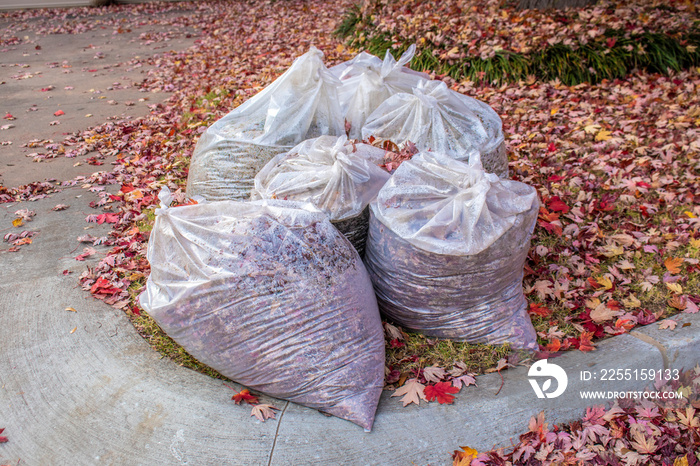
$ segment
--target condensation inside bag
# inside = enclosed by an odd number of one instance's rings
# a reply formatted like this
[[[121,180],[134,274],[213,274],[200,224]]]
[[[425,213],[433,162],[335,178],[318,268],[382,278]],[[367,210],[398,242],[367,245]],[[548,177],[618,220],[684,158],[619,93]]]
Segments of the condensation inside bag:
[[[287,153],[276,156],[255,176],[252,199],[282,199],[309,202],[329,215],[330,219],[351,241],[355,247],[362,249],[366,235],[367,221],[363,221],[362,213],[390,177],[389,173],[379,167],[383,160],[385,151],[370,145],[349,141],[346,136],[323,136],[300,143]]]
[[[494,344],[508,343],[517,348],[537,349],[536,334],[527,313],[527,304],[522,290],[523,268],[540,205],[534,188],[519,182],[501,179],[480,169],[438,154],[421,153],[401,165],[379,194],[376,203],[372,204],[365,262],[376,292],[380,309],[386,316],[402,326],[436,337]]]
[[[397,62],[388,49],[382,62],[378,57],[362,52],[351,60],[331,68],[330,71],[341,80],[342,84],[338,92],[342,114],[349,127],[349,137],[356,139],[362,139],[362,128],[368,116],[383,102],[392,95],[402,92],[409,93],[421,82],[429,79],[427,74],[414,71],[406,67],[413,57],[417,48],[412,44]]]
[[[389,140],[400,146],[409,141],[413,143],[422,151],[431,151],[447,155],[457,160],[466,161],[479,159],[487,172],[494,173],[503,178],[508,178],[508,162],[502,129],[502,121],[493,109],[484,103],[449,89],[443,81],[422,81],[414,88],[412,93],[399,93],[388,98],[368,117],[362,130],[362,139],[367,140],[370,136],[380,140]]]
[[[193,154],[188,177],[187,192],[189,196],[200,195],[209,200],[243,200],[249,198],[255,174],[275,155],[286,152],[301,141],[323,135],[345,135],[343,118],[338,101],[338,89],[340,82],[324,65],[322,52],[311,46],[310,51],[296,59],[290,68],[270,85],[209,127],[201,136]]]
[[[308,204],[285,201],[221,201],[158,210],[148,249],[151,274],[139,302],[163,330],[197,359],[235,381],[269,395],[305,405],[353,422],[367,429],[371,428],[384,380],[384,346],[383,331],[371,282],[359,257],[347,240],[331,225],[326,215]]]

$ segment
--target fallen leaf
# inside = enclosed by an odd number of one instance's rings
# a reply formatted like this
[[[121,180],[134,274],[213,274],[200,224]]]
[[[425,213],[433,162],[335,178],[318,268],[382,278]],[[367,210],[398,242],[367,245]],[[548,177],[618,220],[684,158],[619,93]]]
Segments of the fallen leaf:
[[[427,381],[432,382],[438,382],[444,378],[446,374],[446,372],[443,368],[435,366],[430,366],[423,369],[423,375]]]
[[[466,374],[452,379],[452,385],[456,388],[460,389],[464,386],[477,385],[475,377],[471,374]]]
[[[8,438],[5,436],[0,436],[0,443],[4,443],[8,442]],[[0,428],[0,434],[2,434],[4,432],[5,428]]]
[[[22,218],[17,218],[12,221],[12,225],[15,227],[21,227],[24,223]]]
[[[664,264],[668,271],[673,274],[677,274],[681,271],[680,267],[683,263],[683,259],[681,258],[667,258],[664,262]]]
[[[448,382],[439,382],[434,385],[427,385],[424,390],[427,401],[437,400],[439,404],[451,404],[455,398],[453,394],[459,392],[459,389],[453,386]]]
[[[232,396],[232,400],[234,400],[235,404],[239,404],[244,401],[249,404],[255,404],[259,403],[258,397],[250,393],[249,389],[244,389],[240,391],[242,392],[237,393]]]
[[[686,299],[686,308],[684,312],[687,313],[693,314],[698,313],[699,309],[699,308],[692,300],[688,299]]]
[[[62,211],[67,209],[71,206],[64,204],[58,204],[50,210],[55,211]]]
[[[54,116],[60,116],[65,114],[66,113],[62,110],[59,110],[54,113]]]
[[[666,301],[669,306],[681,311],[685,310],[687,306],[686,301],[683,297],[676,295]]]
[[[473,459],[475,459],[478,455],[478,451],[472,448],[468,447],[460,446],[461,450],[455,450],[453,454],[453,466],[470,466]]]
[[[70,334],[72,334],[77,330],[77,326],[73,328],[70,332]]]
[[[626,298],[623,298],[622,301],[623,304],[626,308],[633,309],[639,308],[641,305],[641,301],[634,296],[635,295],[630,295]]]
[[[659,329],[669,329],[673,330],[675,329],[677,325],[677,321],[675,321],[671,319],[665,319],[659,322],[658,321],[659,327]]]
[[[680,284],[676,283],[666,283],[667,288],[673,292],[678,294],[682,294],[683,292],[682,286]]]
[[[273,410],[279,410],[279,409],[269,404],[258,404],[253,406],[251,413],[251,416],[254,416],[262,422],[264,422],[266,419],[275,418],[275,414]]]
[[[65,310],[65,311],[76,312],[77,314],[77,310],[71,307],[67,307]]]
[[[602,303],[589,313],[591,318],[595,323],[601,323],[612,319],[621,313],[610,308]]]
[[[602,130],[597,133],[595,137],[595,141],[606,141],[610,139],[611,139],[611,132],[606,130]]]
[[[16,120],[16,119],[12,114],[8,113],[4,116],[4,119],[9,120]]]
[[[403,402],[404,407],[411,403],[420,404],[420,399],[427,401],[424,392],[425,386],[419,382],[415,377],[411,379],[408,379],[404,385],[400,387],[392,393],[391,397],[399,396],[403,396],[400,401]]]

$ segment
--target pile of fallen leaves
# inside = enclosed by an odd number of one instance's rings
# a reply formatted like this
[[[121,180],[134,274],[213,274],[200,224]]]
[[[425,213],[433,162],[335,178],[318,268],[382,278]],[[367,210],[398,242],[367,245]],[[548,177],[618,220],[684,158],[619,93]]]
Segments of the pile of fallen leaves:
[[[473,56],[485,59],[494,57],[498,51],[509,51],[525,54],[559,43],[576,49],[598,39],[606,39],[610,31],[622,31],[626,38],[649,32],[684,34],[696,31],[697,11],[692,2],[680,0],[665,1],[653,0],[603,0],[588,8],[572,8],[561,10],[520,10],[499,0],[448,0],[437,3],[419,0],[386,1],[366,0],[361,4],[355,28],[365,37],[358,37],[359,45],[365,45],[375,34],[384,36],[393,44],[412,43],[423,45],[428,43],[442,51],[439,58],[448,61]]]
[[[621,77],[636,65],[663,72],[668,68],[678,71],[700,62],[700,33],[697,7],[690,1],[637,0],[633,1],[609,0],[599,1],[592,7],[545,11],[516,9],[514,3],[497,0],[447,0],[437,4],[421,0],[395,1],[366,0],[348,10],[336,33],[348,38],[350,45],[381,55],[387,49],[405,50],[410,44],[417,44],[420,52],[413,62],[415,66],[450,74],[456,78],[463,76],[488,79],[517,79],[532,75],[549,78],[558,77],[566,82],[597,81],[606,77]]]
[[[525,291],[544,357],[566,349],[594,350],[596,340],[630,331],[633,327],[658,322],[662,328],[673,329],[672,313],[697,313],[700,302],[700,231],[699,161],[700,139],[700,71],[693,69],[668,76],[642,72],[623,80],[567,86],[555,80],[548,82],[522,81],[501,86],[439,77],[454,89],[488,103],[502,116],[513,177],[536,187],[543,202],[526,267]],[[163,22],[199,25],[195,46],[183,52],[164,52],[142,61],[153,68],[142,85],[145,91],[168,90],[174,93],[165,103],[152,105],[149,116],[132,120],[114,120],[71,136],[71,153],[118,157],[112,170],[62,183],[81,186],[99,195],[86,222],[109,223],[114,228],[107,238],[80,237],[87,247],[79,257],[86,258],[100,244],[111,247],[103,259],[80,276],[82,286],[98,298],[125,311],[148,340],[160,332],[137,307],[136,300],[150,271],[145,252],[160,188],[167,185],[183,203],[188,164],[197,138],[205,128],[269,84],[312,44],[324,51],[328,65],[351,58],[356,50],[348,50],[331,35],[348,3],[317,3],[292,1],[245,3],[214,2],[182,3],[180,17],[175,9]],[[486,368],[471,366],[470,355],[483,350],[452,342],[441,358],[435,354],[439,343],[399,330],[387,332],[388,361],[387,380],[390,387],[402,389],[403,404],[431,399],[449,404],[456,389],[472,384],[473,374]],[[47,193],[51,185],[0,191],[3,202]],[[516,363],[497,348],[489,349],[494,371]],[[65,11],[43,10],[38,14],[48,22],[60,19]],[[397,152],[386,163],[397,163],[410,155]],[[49,147],[47,157],[67,155]],[[108,25],[116,31],[130,24],[121,22]],[[130,21],[140,21],[145,12],[136,11]],[[203,371],[194,360],[178,360]],[[448,17],[442,24],[454,24]]]
[[[519,442],[511,447],[480,453],[468,446],[454,452],[454,466],[480,466],[514,464],[525,465],[617,465],[642,465],[695,466],[700,465],[700,390],[700,365],[694,369],[680,374],[678,380],[665,381],[657,380],[654,390],[647,391],[648,397],[618,399],[608,408],[601,405],[588,408],[583,419],[566,425],[549,427],[542,412],[530,420],[527,432],[520,436]],[[680,399],[674,398],[677,394],[683,395]]]

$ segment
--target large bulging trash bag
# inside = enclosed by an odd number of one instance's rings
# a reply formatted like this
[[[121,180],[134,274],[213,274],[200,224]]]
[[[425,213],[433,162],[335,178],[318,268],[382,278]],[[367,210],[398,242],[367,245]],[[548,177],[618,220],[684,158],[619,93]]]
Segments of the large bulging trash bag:
[[[329,215],[330,219],[339,230],[349,239],[360,255],[364,252],[369,216],[368,205],[390,177],[388,172],[378,166],[383,162],[385,150],[366,144],[356,143],[348,140],[346,136],[323,136],[300,143],[287,153],[276,156],[255,177],[252,199],[283,199],[309,202]]]
[[[482,102],[449,89],[444,82],[434,81],[420,81],[411,93],[401,93],[391,96],[375,109],[373,113],[368,117],[362,130],[362,139],[372,137],[382,140],[389,140],[400,146],[409,141],[415,144],[420,151],[431,151],[447,155],[461,161],[474,161],[479,157],[485,170],[504,178],[508,178],[508,164],[501,119],[491,107]]]
[[[190,197],[199,195],[208,200],[243,200],[249,198],[254,176],[273,156],[287,151],[303,140],[324,135],[345,135],[343,118],[338,101],[338,88],[341,82],[332,75],[323,63],[323,53],[312,46],[310,51],[296,59],[290,68],[266,88],[213,124],[202,134],[194,150],[188,176],[187,193]]]
[[[527,304],[522,290],[523,268],[539,208],[535,189],[523,183],[500,179],[495,174],[487,174],[478,166],[472,166],[440,154],[424,152],[403,163],[379,193],[371,208],[370,224],[365,261],[376,291],[380,310],[389,318],[407,328],[427,335],[464,341],[495,344],[508,343],[517,348],[537,349],[536,334],[527,313]]]
[[[416,49],[415,45],[411,45],[398,61],[394,59],[393,55],[387,50],[383,61],[377,57],[365,52],[358,54],[354,59],[331,68],[330,71],[340,79],[342,84],[339,90],[339,95],[341,110],[346,121],[349,126],[349,137],[361,140],[362,128],[368,116],[385,100],[396,93],[410,93],[419,82],[429,80],[428,75],[414,71],[406,67],[413,57]]]
[[[309,204],[264,200],[251,202],[223,201],[159,209],[147,249],[152,271],[139,303],[165,332],[197,359],[235,381],[272,396],[292,401],[353,422],[367,429],[371,428],[384,380],[384,342],[383,331],[371,283],[361,260],[350,244],[329,222],[326,215]]]

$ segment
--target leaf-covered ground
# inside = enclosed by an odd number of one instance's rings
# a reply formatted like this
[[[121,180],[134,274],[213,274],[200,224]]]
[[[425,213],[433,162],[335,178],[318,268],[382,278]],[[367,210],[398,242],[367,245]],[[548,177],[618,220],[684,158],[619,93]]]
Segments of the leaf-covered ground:
[[[565,425],[548,426],[543,412],[531,418],[527,432],[520,436],[519,442],[511,447],[481,453],[469,447],[463,447],[453,453],[453,466],[542,465],[623,465],[627,466],[644,465],[693,466],[700,464],[700,366],[680,374],[667,382],[659,378],[653,388],[632,398],[619,399],[609,406],[598,405],[588,408],[581,420]],[[679,393],[683,395],[682,399],[673,398]]]
[[[541,357],[565,350],[594,351],[596,340],[630,331],[634,326],[655,323],[672,331],[674,312],[698,313],[700,254],[700,161],[700,70],[694,68],[665,76],[642,71],[623,79],[568,86],[556,81],[529,80],[500,85],[457,80],[437,75],[454,89],[489,103],[502,117],[510,156],[512,177],[536,186],[543,204],[526,266],[525,290],[541,347]],[[95,268],[86,270],[79,279],[83,287],[98,298],[125,311],[145,338],[181,364],[207,371],[164,335],[149,317],[142,314],[135,302],[150,271],[145,255],[158,190],[165,185],[173,191],[183,188],[196,138],[206,127],[270,83],[313,44],[324,52],[329,66],[354,55],[334,34],[351,2],[286,1],[282,2],[204,2],[107,7],[100,26],[117,32],[138,23],[182,25],[195,29],[196,45],[185,52],[165,52],[143,62],[154,67],[142,85],[144,90],[160,89],[174,92],[165,103],[152,106],[150,115],[134,120],[111,121],[67,137],[72,155],[92,153],[98,158],[117,156],[113,169],[63,183],[67,185],[114,185],[113,194],[102,190],[87,221],[114,225],[109,238],[82,238],[86,245],[105,244],[112,248]],[[505,36],[510,48],[533,48],[602,30],[607,27],[690,29],[694,12],[676,1],[673,14],[648,1],[628,2],[629,7],[606,8],[596,14],[583,10],[541,16],[531,11],[521,21],[512,21],[496,11],[491,18],[476,0],[451,10],[442,9],[444,27],[463,29],[464,40],[488,54]],[[474,373],[499,370],[522,359],[504,348],[436,341],[387,325],[387,383],[396,388],[405,386],[404,404],[429,399],[450,403],[453,389],[472,384]],[[0,19],[12,19],[11,34],[1,36],[6,48],[20,42],[26,29],[42,34],[78,33],[95,25],[80,18],[85,9],[37,10],[1,14]],[[19,187],[0,187],[1,202],[47,195],[57,187],[46,182]],[[485,20],[480,36],[472,22],[452,21],[467,13]],[[9,239],[13,247],[30,247],[25,237]],[[48,147],[46,158],[66,156],[59,149]],[[152,19],[151,12],[167,8],[168,18]],[[553,26],[562,23],[572,25],[562,32]]]
[[[337,31],[354,46],[381,55],[388,48],[403,51],[411,44],[417,44],[421,49],[412,63],[416,68],[436,70],[456,78],[467,77],[473,80],[517,80],[532,75],[548,79],[558,78],[565,83],[599,82],[603,79],[623,77],[636,67],[665,73],[667,69],[678,71],[700,63],[700,25],[696,3],[689,0],[662,1],[654,0],[604,0],[589,8],[545,11],[519,10],[513,6],[518,2],[499,0],[448,0],[437,3],[420,0],[390,1],[364,0],[348,11]]]

